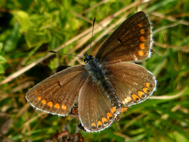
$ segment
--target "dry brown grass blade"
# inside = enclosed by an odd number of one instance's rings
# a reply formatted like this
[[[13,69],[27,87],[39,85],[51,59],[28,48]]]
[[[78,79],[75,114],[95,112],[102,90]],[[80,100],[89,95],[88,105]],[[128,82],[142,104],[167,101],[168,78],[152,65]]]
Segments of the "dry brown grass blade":
[[[185,46],[172,46],[167,44],[157,43],[159,42],[154,42],[154,45],[158,46],[162,48],[166,48],[177,49],[183,52],[189,52],[189,47]]]
[[[173,23],[175,24],[171,24],[160,28],[154,31],[153,30],[153,34],[155,34],[165,29],[177,26],[178,25],[180,24],[178,23]]]
[[[183,95],[183,94],[186,90],[186,88],[183,89],[178,93],[174,95],[170,96],[150,96],[149,99],[174,99],[179,97]]]
[[[175,22],[180,24],[187,25],[188,27],[189,23],[189,22],[183,20],[179,20],[179,21],[175,18],[172,16],[165,16],[164,14],[156,12],[152,12],[149,14],[162,18],[163,19],[167,19],[167,20]]]

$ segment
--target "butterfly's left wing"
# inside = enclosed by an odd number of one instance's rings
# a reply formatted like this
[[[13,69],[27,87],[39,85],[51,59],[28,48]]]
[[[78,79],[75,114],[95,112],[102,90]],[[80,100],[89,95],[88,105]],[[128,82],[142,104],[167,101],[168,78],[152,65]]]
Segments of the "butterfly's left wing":
[[[79,93],[78,104],[78,109],[79,107],[78,113],[79,111],[79,117],[82,125],[86,131],[93,132],[100,131],[107,127],[113,122],[117,115],[120,111],[120,109],[115,109],[114,105],[113,107],[110,101],[107,97],[105,93],[102,89],[102,87],[94,82],[91,77],[88,77],[88,78],[81,89]]]
[[[77,98],[77,96],[88,75],[83,65],[79,65],[77,66],[71,67],[61,71],[53,75],[39,83],[29,90],[26,96],[27,101],[34,107],[39,110],[54,114],[61,115],[63,116],[68,114]]]
[[[150,21],[149,20],[144,12],[140,11],[127,19],[114,31],[102,45],[99,49],[97,53],[95,58],[96,58],[101,62],[106,62],[107,64],[125,61],[132,61],[141,60],[146,58],[150,56],[150,49],[152,46],[153,40],[152,42],[152,37]]]
[[[126,106],[131,106],[131,105],[139,103],[145,100],[152,94],[155,89],[156,85],[156,81],[154,76],[153,75],[153,74],[148,71],[143,67],[139,65],[133,63],[127,62],[119,62],[121,63],[111,64],[105,65],[104,68],[106,71],[106,75],[111,83],[114,90],[119,100]]]

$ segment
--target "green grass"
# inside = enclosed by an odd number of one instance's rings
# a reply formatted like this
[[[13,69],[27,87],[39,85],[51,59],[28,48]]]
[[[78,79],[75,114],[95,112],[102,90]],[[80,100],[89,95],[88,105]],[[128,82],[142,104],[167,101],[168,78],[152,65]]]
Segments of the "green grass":
[[[0,38],[0,83],[0,139],[16,141],[45,141],[55,137],[56,131],[60,133],[66,130],[72,135],[79,132],[85,141],[99,141],[123,142],[121,141],[134,142],[138,141],[142,142],[155,141],[159,142],[176,141],[189,142],[189,137],[189,70],[189,4],[187,0],[168,0],[164,1],[154,0],[148,3],[139,4],[139,1],[132,2],[131,0],[107,1],[99,1],[79,0],[71,2],[67,0],[58,0],[54,1],[50,0],[34,0],[36,1],[29,0],[25,1],[17,0],[2,0],[0,3]],[[121,23],[115,23],[121,18],[127,19],[126,15],[133,15],[138,10],[142,10],[147,13],[152,23],[154,35],[153,34],[154,44],[152,57],[140,63],[155,74],[158,83],[157,89],[151,98],[144,102],[130,107],[128,111],[121,115],[119,122],[115,122],[108,128],[103,131],[95,133],[87,133],[77,129],[78,121],[69,117],[59,117],[35,110],[29,105],[25,99],[25,95],[30,88],[39,82],[51,75],[59,64],[69,65],[84,64],[83,61],[73,56],[57,55],[48,52],[52,50],[63,53],[82,56],[85,51],[89,51],[91,40],[92,22],[94,17],[96,17],[96,25],[100,28],[94,30],[92,54],[94,55],[101,44],[106,38]],[[97,24],[105,25],[104,29]]]

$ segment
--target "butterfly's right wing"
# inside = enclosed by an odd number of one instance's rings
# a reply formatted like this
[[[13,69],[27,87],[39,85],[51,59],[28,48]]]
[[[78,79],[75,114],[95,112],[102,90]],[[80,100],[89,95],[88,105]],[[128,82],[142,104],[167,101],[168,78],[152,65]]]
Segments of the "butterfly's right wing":
[[[156,82],[155,78],[152,73],[148,71],[143,67],[139,65],[133,63],[127,62],[119,62],[121,63],[112,64],[108,64],[104,66],[104,68],[106,71],[106,75],[109,80],[110,81],[115,92],[119,100],[126,106],[131,106],[131,105],[139,103],[147,99],[154,91],[156,87]]]
[[[127,19],[114,31],[102,45],[99,49],[97,53],[95,58],[96,58],[101,62],[105,62],[109,64],[111,63],[115,63],[125,61],[132,61],[141,60],[146,58],[150,56],[150,50],[152,46],[153,40],[152,42],[152,37],[150,21],[149,20],[144,12],[140,11],[140,12],[134,14]]]
[[[86,71],[82,65],[78,65],[78,66],[71,67],[57,73],[53,75],[39,83],[29,90],[26,96],[27,101],[35,108],[39,110],[54,114],[61,115],[67,115],[70,111],[79,92],[85,81],[88,76],[87,72]]]

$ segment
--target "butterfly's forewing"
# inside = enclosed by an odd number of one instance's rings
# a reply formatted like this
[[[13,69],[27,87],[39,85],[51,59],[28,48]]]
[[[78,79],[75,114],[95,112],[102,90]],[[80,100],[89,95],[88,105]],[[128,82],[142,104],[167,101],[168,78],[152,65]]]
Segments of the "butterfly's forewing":
[[[110,125],[114,120],[117,115],[120,111],[119,108],[117,111],[112,105],[110,101],[107,97],[105,93],[102,89],[102,87],[92,81],[91,77],[89,77],[84,84],[79,93],[78,105],[79,111],[79,115],[81,123],[84,127],[86,131],[95,132],[93,131],[98,131],[102,130]]]
[[[119,62],[121,63],[111,64],[104,66],[107,71],[106,74],[114,89],[116,94],[121,102],[125,105],[128,106],[141,102],[147,99],[147,97],[151,95],[155,89],[156,85],[155,77],[148,71],[143,67],[139,65],[133,63],[125,62]]]
[[[150,49],[152,45],[153,40],[152,42],[151,26],[149,20],[145,14],[145,13],[141,11],[133,15],[123,22],[108,38],[102,45],[99,49],[96,55],[96,57],[100,62],[113,63],[124,61],[133,61],[140,60],[144,59],[148,57],[150,53]]]
[[[87,74],[85,70],[84,71],[84,66],[80,65],[81,66],[77,66],[71,67],[55,74],[44,80],[36,85],[31,89],[29,91],[26,95],[26,98],[31,105],[36,108],[40,110],[45,111],[49,113],[61,115],[67,115],[70,110],[75,100],[78,93],[81,88],[87,77]]]

